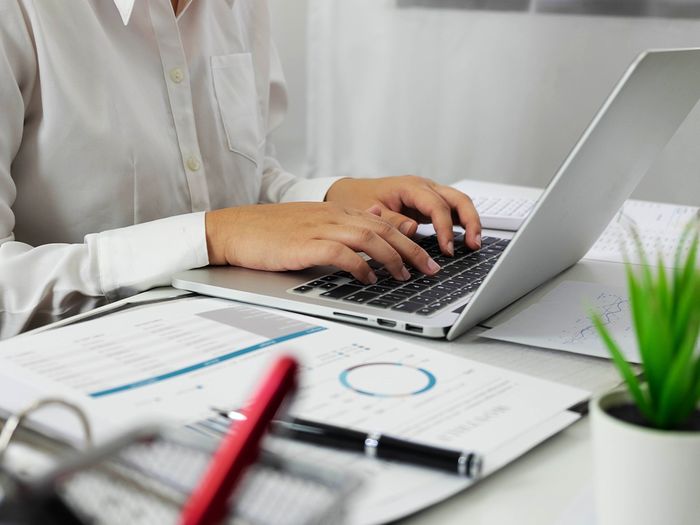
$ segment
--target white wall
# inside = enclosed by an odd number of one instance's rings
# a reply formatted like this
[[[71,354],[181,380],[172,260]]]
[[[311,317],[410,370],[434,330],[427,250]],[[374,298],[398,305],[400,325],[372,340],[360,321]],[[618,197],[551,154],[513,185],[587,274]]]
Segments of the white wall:
[[[455,10],[397,9],[393,0],[272,0],[275,27],[290,86],[291,117],[277,135],[281,160],[299,172],[303,163],[302,151],[306,149],[311,176],[334,175],[378,176],[387,174],[417,173],[447,182],[466,177],[542,186],[546,184],[630,61],[644,48],[700,46],[700,21],[543,15]],[[638,189],[636,197],[700,205],[700,108],[696,110]],[[311,41],[311,65],[304,61],[305,31],[309,30]],[[307,143],[301,130],[307,126],[310,139]],[[306,9],[311,9],[311,20],[307,27]],[[311,119],[304,122],[305,107]]]
[[[306,120],[307,53],[306,35],[308,11],[308,0],[269,0],[272,17],[272,28],[286,76],[289,95],[289,108],[287,118],[284,124],[274,135],[273,139],[277,148],[279,157],[286,169],[298,174],[305,174],[306,140]]]

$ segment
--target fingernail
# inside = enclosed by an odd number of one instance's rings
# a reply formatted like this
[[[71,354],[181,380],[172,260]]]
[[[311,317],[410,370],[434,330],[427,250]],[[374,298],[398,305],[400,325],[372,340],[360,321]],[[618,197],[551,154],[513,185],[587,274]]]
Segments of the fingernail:
[[[404,267],[402,270],[401,275],[403,281],[410,279],[410,272]]]
[[[406,236],[408,236],[410,231],[412,227],[412,223],[410,221],[406,221],[401,224],[399,228],[399,231]]]
[[[368,276],[368,281],[369,279],[370,284],[376,284],[378,280],[378,279],[375,273],[374,272],[370,272]]]
[[[480,249],[482,245],[482,238],[481,234],[477,234],[475,238],[477,244]]]
[[[437,273],[441,268],[431,257],[428,261],[427,265],[429,270],[431,274]]]
[[[448,241],[447,246],[447,251],[450,256],[453,256],[454,254],[454,245],[453,241]]]

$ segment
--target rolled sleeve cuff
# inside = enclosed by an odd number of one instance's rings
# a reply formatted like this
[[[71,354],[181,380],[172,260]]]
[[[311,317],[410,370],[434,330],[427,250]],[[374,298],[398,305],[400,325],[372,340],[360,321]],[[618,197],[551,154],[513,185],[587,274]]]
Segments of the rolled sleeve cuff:
[[[205,230],[205,212],[201,212],[172,217],[87,236],[85,241],[94,248],[89,251],[97,257],[102,292],[111,299],[156,287],[170,284],[172,275],[181,271],[205,266],[209,264]]]
[[[296,182],[283,194],[281,202],[298,202],[302,201],[311,202],[320,202],[324,201],[328,191],[333,184],[344,177],[322,177],[324,178],[300,179]]]

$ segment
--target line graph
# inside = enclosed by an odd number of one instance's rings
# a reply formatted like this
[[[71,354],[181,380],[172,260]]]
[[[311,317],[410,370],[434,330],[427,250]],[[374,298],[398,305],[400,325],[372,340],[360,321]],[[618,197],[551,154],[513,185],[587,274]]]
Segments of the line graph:
[[[484,337],[538,347],[555,349],[610,359],[609,351],[598,334],[590,317],[592,311],[599,313],[605,326],[627,359],[633,362],[639,362],[639,358],[627,291],[624,287],[577,281],[564,281],[538,301],[486,333]]]
[[[597,311],[600,315],[603,323],[611,332],[619,334],[621,332],[626,335],[631,334],[632,328],[630,320],[630,306],[627,298],[614,293],[601,292],[595,298],[589,309]],[[562,344],[569,345],[583,344],[592,338],[598,339],[597,331],[588,315],[577,318],[573,326],[562,330],[560,335]]]

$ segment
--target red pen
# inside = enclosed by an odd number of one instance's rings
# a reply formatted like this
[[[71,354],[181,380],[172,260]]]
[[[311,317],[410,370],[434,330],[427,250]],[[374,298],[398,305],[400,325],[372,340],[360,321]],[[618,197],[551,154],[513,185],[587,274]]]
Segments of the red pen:
[[[275,363],[249,404],[245,412],[247,417],[244,421],[232,422],[226,435],[211,460],[208,467],[199,484],[186,503],[181,514],[180,525],[213,525],[219,523],[226,516],[228,500],[247,468],[257,460],[259,452],[259,445],[274,418],[289,395],[296,390],[298,363],[292,357],[282,357]]]

